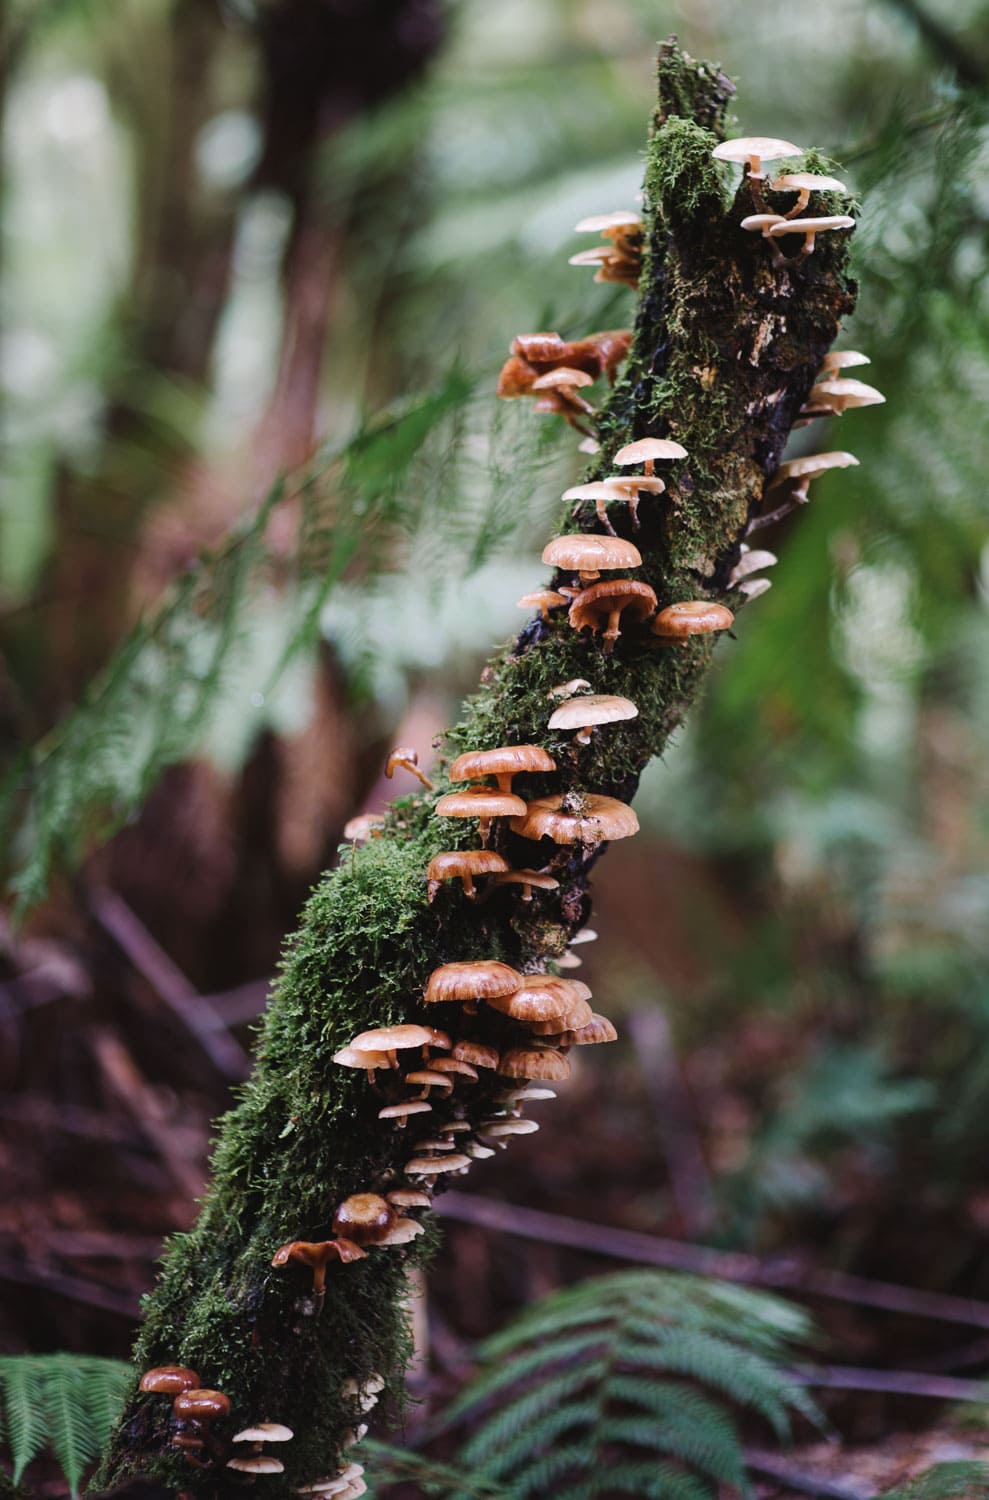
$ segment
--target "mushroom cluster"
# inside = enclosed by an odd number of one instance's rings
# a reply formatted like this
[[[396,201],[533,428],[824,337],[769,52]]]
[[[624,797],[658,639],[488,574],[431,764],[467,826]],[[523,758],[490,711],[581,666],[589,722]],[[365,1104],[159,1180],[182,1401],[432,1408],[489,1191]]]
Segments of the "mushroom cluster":
[[[804,154],[800,148],[787,141],[775,138],[752,137],[731,139],[716,146],[712,154],[715,159],[741,165],[758,211],[741,220],[741,229],[760,235],[772,243],[774,266],[786,265],[786,259],[781,252],[780,241],[790,235],[800,235],[803,242],[798,251],[798,259],[813,254],[817,234],[854,228],[854,219],[846,214],[804,215],[813,192],[848,192],[843,182],[826,174],[810,172],[782,173],[767,184],[771,192],[795,196],[793,204],[784,213],[768,210],[765,198],[767,177],[762,164]]]
[[[604,376],[613,384],[620,364],[626,358],[632,337],[630,329],[599,331],[579,340],[566,342],[555,332],[518,335],[512,342],[509,357],[500,371],[496,394],[503,399],[534,397],[536,414],[559,416],[585,434],[590,435],[585,421],[596,416],[595,408],[578,392]]]
[[[641,270],[643,230],[641,218],[636,214],[625,210],[583,218],[575,227],[575,233],[596,233],[601,235],[604,243],[570,257],[570,265],[597,267],[594,280],[598,282],[621,283],[637,289]]]

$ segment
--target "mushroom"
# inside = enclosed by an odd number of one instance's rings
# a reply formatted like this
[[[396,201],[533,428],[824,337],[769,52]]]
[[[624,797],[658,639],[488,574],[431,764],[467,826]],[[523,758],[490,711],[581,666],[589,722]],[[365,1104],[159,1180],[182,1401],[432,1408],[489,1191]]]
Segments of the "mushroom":
[[[410,1218],[398,1218],[393,1226],[383,1238],[377,1243],[381,1246],[388,1248],[400,1246],[409,1243],[424,1232],[425,1226]]]
[[[753,137],[730,139],[719,144],[712,152],[714,159],[743,165],[749,178],[761,183],[766,175],[762,168],[763,162],[802,155],[801,149],[789,142],[778,138]]]
[[[833,215],[817,217],[806,217],[798,219],[785,219],[768,230],[769,239],[774,240],[793,233],[803,233],[804,243],[799,252],[800,256],[808,256],[813,253],[817,234],[837,230],[853,228],[856,220],[848,215]]]
[[[830,377],[819,381],[811,390],[807,403],[811,406],[825,406],[833,413],[839,415],[846,409],[885,403],[885,397],[876,389],[856,379]]]
[[[349,1046],[355,1052],[387,1053],[391,1066],[397,1065],[397,1051],[421,1047],[425,1050],[429,1045],[442,1045],[442,1041],[438,1042],[435,1029],[411,1023],[406,1023],[372,1029],[361,1033],[351,1039]]]
[[[578,930],[570,940],[570,946],[577,946],[598,940],[598,933],[593,929],[589,927],[585,927]]]
[[[354,1491],[355,1496],[363,1493],[366,1487],[360,1477],[365,1470],[360,1463],[351,1463],[333,1476],[313,1481],[308,1485],[299,1488],[296,1493],[303,1495],[316,1495],[324,1497],[332,1497],[332,1500],[341,1500],[352,1485],[360,1485],[364,1487]]]
[[[797,192],[796,202],[784,217],[792,220],[808,206],[811,191],[822,192],[829,191],[847,193],[846,185],[838,179],[828,175],[804,172],[784,174],[774,179],[769,185],[773,192]]]
[[[852,454],[839,450],[817,455],[811,455],[787,461],[779,465],[766,490],[767,498],[772,498],[774,492],[789,491],[784,502],[772,510],[750,520],[746,529],[746,535],[776,523],[794,510],[797,506],[807,503],[809,486],[812,481],[830,469],[839,469],[858,465],[858,461]]]
[[[764,578],[746,579],[737,585],[737,591],[743,594],[747,599],[751,600],[769,591],[772,586],[770,579]]]
[[[261,1422],[242,1430],[231,1439],[232,1443],[251,1442],[259,1451],[261,1445],[265,1442],[277,1442],[293,1440],[294,1436],[292,1429],[280,1423]]]
[[[574,233],[598,233],[613,241],[621,242],[641,234],[643,228],[641,217],[633,211],[620,210],[601,215],[588,216],[580,220],[575,227]]]
[[[201,1388],[198,1374],[190,1368],[179,1365],[168,1365],[150,1369],[142,1375],[139,1386],[141,1392],[168,1394],[173,1396],[192,1389]]]
[[[615,571],[641,566],[642,559],[638,549],[631,543],[620,538],[587,533],[578,533],[556,537],[542,551],[542,561],[549,566],[577,574],[583,586],[598,580],[602,571]]]
[[[205,1446],[217,1455],[219,1446],[211,1431],[213,1422],[229,1415],[231,1403],[228,1397],[220,1391],[204,1388],[192,1388],[176,1394],[172,1403],[172,1411],[177,1420],[192,1427],[194,1436],[183,1437],[181,1433],[172,1438],[173,1445],[188,1450]],[[191,1452],[187,1451],[186,1456],[192,1458]]]
[[[624,211],[590,217],[580,220],[575,232],[600,233],[608,243],[570,257],[570,264],[579,265],[596,264],[598,268],[595,281],[620,282],[636,287],[638,283],[641,264],[642,222],[637,214]]]
[[[728,629],[733,622],[734,617],[731,611],[721,604],[704,601],[683,601],[669,606],[658,613],[653,623],[653,634],[668,643],[682,644],[693,635],[717,632]]]
[[[460,879],[465,896],[472,899],[476,897],[475,877],[491,874],[503,873],[509,869],[508,862],[500,855],[492,851],[482,849],[444,852],[433,857],[427,868],[427,897],[429,902],[433,901],[442,883],[447,880]]]
[[[637,706],[625,697],[608,695],[590,695],[571,699],[555,709],[548,722],[549,729],[576,729],[575,743],[590,744],[594,728],[600,725],[635,718],[638,714]]]
[[[364,1069],[368,1075],[368,1081],[373,1085],[375,1081],[375,1072],[380,1069],[390,1069],[398,1064],[394,1052],[358,1050],[351,1046],[347,1046],[333,1054],[332,1061],[338,1065]]]
[[[597,439],[590,437],[584,437],[578,445],[578,451],[590,454],[597,454],[600,450],[600,444]]]
[[[409,1189],[397,1189],[389,1191],[387,1195],[388,1199],[397,1209],[422,1208],[428,1208],[432,1207],[432,1201],[428,1194],[421,1191]]]
[[[278,1268],[291,1264],[305,1266],[313,1271],[312,1289],[318,1315],[321,1308],[325,1292],[325,1280],[327,1267],[334,1259],[345,1265],[365,1257],[366,1252],[358,1245],[344,1236],[327,1242],[291,1242],[279,1247],[272,1259],[272,1266]]]
[[[436,1071],[463,1077],[472,1082],[478,1082],[479,1076],[475,1067],[469,1062],[459,1057],[454,1056],[449,1058],[437,1059],[433,1061],[432,1066]],[[469,1005],[464,1008],[469,1009]]]
[[[653,476],[656,461],[681,460],[688,457],[687,450],[673,440],[648,437],[633,442],[622,447],[614,456],[614,463],[620,467],[642,464],[647,477]]]
[[[497,1068],[499,1056],[497,1049],[488,1045],[465,1039],[460,1039],[454,1045],[452,1051],[452,1058],[477,1067],[492,1069]]]
[[[543,1087],[523,1085],[511,1089],[499,1096],[499,1101],[511,1105],[521,1103],[553,1099],[557,1097],[555,1091]]]
[[[384,1390],[386,1382],[381,1374],[373,1373],[361,1380],[349,1379],[341,1385],[341,1393],[344,1397],[357,1399],[360,1412],[367,1413],[377,1404],[380,1393]],[[359,1473],[363,1471],[360,1466],[356,1466]],[[355,1477],[352,1473],[349,1477]]]
[[[421,1100],[410,1100],[387,1106],[378,1111],[378,1118],[382,1120],[392,1119],[397,1121],[398,1129],[404,1128],[408,1117],[412,1115],[431,1111],[432,1105]]]
[[[596,415],[595,408],[584,398],[576,394],[579,389],[593,384],[593,377],[583,371],[562,366],[537,377],[532,384],[532,392],[549,393],[549,399],[544,395],[542,400],[536,400],[536,412],[563,415],[568,422],[582,432],[587,431],[577,419],[578,413],[592,417]]]
[[[588,627],[594,636],[603,629],[604,655],[610,655],[621,632],[620,623],[622,616],[627,613],[637,622],[644,621],[656,611],[658,601],[652,588],[643,582],[629,579],[599,581],[582,592],[572,601],[568,614],[568,622],[576,632]]]
[[[284,1465],[277,1459],[271,1456],[258,1453],[244,1457],[235,1457],[228,1460],[226,1464],[226,1468],[254,1475],[259,1474],[275,1474],[284,1472]]]
[[[430,791],[434,789],[433,784],[418,767],[418,753],[413,747],[405,746],[398,746],[391,751],[387,759],[385,767],[385,775],[389,780],[393,777],[395,769],[400,767],[408,771],[417,778],[424,788]]]
[[[466,1154],[473,1159],[481,1160],[491,1158],[496,1154],[494,1149],[484,1145],[477,1141],[473,1140],[466,1144],[465,1149]]]
[[[422,1086],[422,1093],[416,1097],[420,1100],[425,1100],[429,1098],[430,1092],[433,1088],[439,1088],[445,1096],[453,1090],[453,1083],[448,1077],[431,1069],[420,1069],[406,1074],[404,1080],[405,1084],[414,1084]]]
[[[565,492],[562,498],[566,501],[578,502],[594,500],[597,517],[611,535],[616,535],[607,512],[608,500],[628,504],[633,522],[638,525],[638,503],[640,491],[657,494],[663,492],[666,487],[663,480],[653,476],[610,476],[603,480],[573,486]]]
[[[562,1080],[570,1076],[570,1065],[565,1055],[550,1047],[534,1048],[512,1048],[505,1052],[500,1059],[498,1072],[503,1076],[545,1080]]]
[[[638,820],[632,808],[616,799],[599,794],[571,792],[534,800],[529,804],[525,815],[511,819],[511,830],[523,837],[536,840],[547,836],[558,844],[581,844],[593,846],[600,842],[630,836],[638,832]]]
[[[477,818],[479,835],[482,845],[486,846],[490,836],[491,824],[495,818],[519,815],[525,806],[524,800],[512,794],[501,793],[498,789],[484,786],[474,786],[464,790],[445,794],[438,799],[434,809],[435,815],[443,817]]]
[[[386,821],[383,816],[375,814],[360,814],[351,819],[344,825],[343,832],[344,839],[357,844],[366,842],[373,837],[379,837]]]
[[[523,1023],[558,1022],[568,1015],[576,997],[566,981],[543,975],[528,975],[523,977],[521,986],[513,994],[491,998],[490,1006]]]
[[[520,987],[521,977],[514,968],[498,960],[468,960],[441,965],[431,973],[424,994],[425,1003],[474,1002],[512,993]]]
[[[561,1045],[594,1045],[617,1041],[617,1032],[611,1021],[602,1015],[593,1012],[590,1020],[584,1025],[561,1034],[559,1040]]]
[[[463,1132],[469,1132],[472,1128],[470,1121],[463,1119],[455,1119],[447,1122],[439,1126],[440,1132],[444,1138]]]
[[[410,1176],[428,1176],[457,1171],[470,1166],[470,1159],[462,1154],[455,1153],[439,1157],[417,1156],[406,1162],[403,1170]]]
[[[516,869],[497,875],[492,882],[492,886],[517,885],[522,886],[522,901],[531,903],[533,889],[551,890],[559,888],[559,881],[550,875],[530,869]]]
[[[537,1121],[515,1117],[482,1121],[478,1127],[478,1135],[483,1140],[488,1137],[495,1138],[536,1133],[540,1128]]]
[[[513,795],[512,782],[515,776],[527,772],[546,773],[556,771],[556,762],[542,747],[533,745],[502,746],[490,750],[468,751],[458,756],[449,767],[450,781],[477,781],[486,776],[494,777],[502,794]]]
[[[549,690],[546,695],[547,699],[552,700],[559,698],[568,699],[581,692],[590,692],[592,684],[585,679],[577,678],[555,687]]]
[[[728,582],[730,586],[734,586],[750,575],[772,566],[779,560],[775,554],[768,550],[752,549],[743,546],[742,555],[729,576]]]
[[[867,365],[871,363],[869,357],[859,351],[849,350],[842,351],[831,351],[825,356],[818,379],[827,378],[842,369],[851,368]]]
[[[416,1140],[411,1148],[415,1154],[422,1154],[428,1152],[441,1152],[452,1151],[454,1147],[454,1141],[446,1136],[442,1137],[436,1136]]]
[[[375,1193],[359,1193],[347,1197],[338,1206],[334,1214],[332,1226],[335,1235],[342,1236],[359,1245],[377,1243],[395,1223],[395,1212],[385,1198]]]
[[[534,608],[538,609],[544,622],[548,620],[551,611],[566,605],[568,601],[565,596],[553,590],[544,589],[525,594],[517,602],[517,607],[529,609]]]
[[[764,238],[769,238],[769,232],[776,225],[785,221],[785,216],[774,213],[759,213],[745,216],[740,223],[741,229],[747,232],[761,233]]]
[[[345,1449],[349,1448],[361,1442],[366,1435],[369,1429],[367,1424],[359,1424],[358,1427],[349,1432],[341,1441],[341,1447]]]

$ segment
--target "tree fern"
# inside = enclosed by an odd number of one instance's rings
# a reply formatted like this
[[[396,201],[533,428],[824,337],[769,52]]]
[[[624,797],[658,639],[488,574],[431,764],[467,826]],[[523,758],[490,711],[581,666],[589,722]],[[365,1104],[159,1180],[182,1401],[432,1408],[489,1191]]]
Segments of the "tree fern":
[[[13,1467],[13,1482],[17,1484],[31,1460],[46,1447],[55,1457],[75,1497],[87,1464],[97,1455],[115,1422],[133,1375],[130,1365],[115,1360],[61,1353],[51,1355],[0,1357],[0,1407],[4,1442],[9,1451]]]
[[[816,1408],[780,1367],[810,1328],[802,1313],[770,1297],[685,1276],[637,1270],[598,1278],[545,1299],[480,1348],[484,1368],[447,1410],[441,1426],[468,1423],[472,1429],[460,1452],[465,1469],[503,1484],[520,1497],[543,1494],[562,1484],[568,1497],[624,1493],[659,1496],[666,1500],[700,1500],[720,1483],[746,1490],[744,1460],[731,1407],[746,1409],[766,1419],[781,1438],[787,1437],[793,1412],[816,1420]]]

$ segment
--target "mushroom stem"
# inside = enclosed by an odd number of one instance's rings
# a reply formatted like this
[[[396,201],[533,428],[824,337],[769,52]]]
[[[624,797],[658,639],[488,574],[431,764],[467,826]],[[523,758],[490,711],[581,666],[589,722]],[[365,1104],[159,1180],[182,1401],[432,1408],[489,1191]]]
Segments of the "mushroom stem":
[[[575,736],[576,743],[586,745],[591,743],[593,732],[593,727],[589,726],[580,729]]]
[[[622,610],[620,606],[609,613],[607,627],[603,634],[603,654],[610,656],[613,652],[615,643],[620,635],[620,623]]]
[[[792,219],[797,217],[809,203],[810,195],[810,189],[806,188],[802,188],[798,190],[798,196],[795,204],[783,217],[787,219]]]
[[[806,484],[793,491],[789,499],[772,511],[756,517],[749,521],[744,533],[746,537],[761,529],[777,523],[808,502],[809,497]]]
[[[596,512],[598,519],[607,531],[612,535],[617,535],[607,511],[607,504],[604,498],[599,498],[595,503]]]
[[[482,847],[487,847],[489,842],[491,826],[493,819],[489,817],[480,816],[478,820],[478,828],[479,836]]]

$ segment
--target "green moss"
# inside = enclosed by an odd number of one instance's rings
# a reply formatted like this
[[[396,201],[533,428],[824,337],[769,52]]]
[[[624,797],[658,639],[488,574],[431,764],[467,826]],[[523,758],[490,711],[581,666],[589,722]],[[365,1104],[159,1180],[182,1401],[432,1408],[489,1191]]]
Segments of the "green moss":
[[[401,1132],[377,1119],[379,1108],[403,1095],[400,1074],[382,1073],[376,1085],[331,1060],[356,1032],[400,1018],[437,1022],[421,1001],[430,970],[450,959],[497,957],[532,966],[557,956],[587,912],[590,852],[522,843],[502,826],[493,837],[515,864],[550,865],[560,886],[527,904],[509,887],[472,903],[450,884],[429,904],[424,873],[433,853],[476,842],[474,824],[433,817],[434,794],[400,798],[390,812],[384,836],[342,853],[340,866],[314,889],[286,953],[272,1002],[258,1037],[256,1071],[218,1133],[211,1187],[195,1229],[172,1242],[135,1356],[139,1368],[180,1359],[233,1401],[227,1435],[250,1420],[283,1420],[297,1434],[282,1456],[287,1474],[265,1482],[271,1500],[334,1468],[360,1413],[340,1392],[345,1381],[381,1371],[397,1399],[409,1346],[403,1301],[408,1268],[429,1258],[434,1232],[402,1250],[370,1249],[366,1260],[332,1269],[322,1316],[313,1316],[304,1271],[272,1268],[272,1253],[287,1240],[328,1238],[335,1206],[348,1193],[396,1182],[417,1129]],[[661,106],[647,152],[644,274],[629,362],[600,419],[601,453],[589,473],[605,474],[619,445],[644,434],[677,436],[689,459],[670,470],[667,495],[642,501],[640,530],[615,506],[614,525],[642,551],[641,575],[663,604],[694,597],[728,598],[727,575],[742,530],[850,300],[841,237],[783,273],[773,270],[764,245],[739,229],[746,189],[728,206],[720,170],[710,161],[730,89],[718,70],[667,47],[660,58]],[[624,635],[612,657],[555,615],[547,627],[536,620],[491,663],[446,743],[447,753],[532,741],[547,746],[558,764],[555,776],[523,778],[522,795],[584,787],[629,799],[648,760],[661,752],[700,688],[713,648],[709,638],[665,649],[642,626]],[[141,1472],[204,1495],[225,1488],[222,1479],[192,1468],[172,1448],[168,1398],[143,1396],[131,1402],[104,1465],[103,1484]],[[548,729],[550,689],[577,676],[637,703],[638,718],[600,730],[586,747]],[[486,1007],[470,1018],[444,1005],[438,1024],[502,1048],[524,1039],[524,1028]],[[455,1108],[475,1123],[492,1110],[498,1084],[488,1073],[427,1116],[431,1126]],[[578,527],[597,527],[592,507],[576,517]]]

